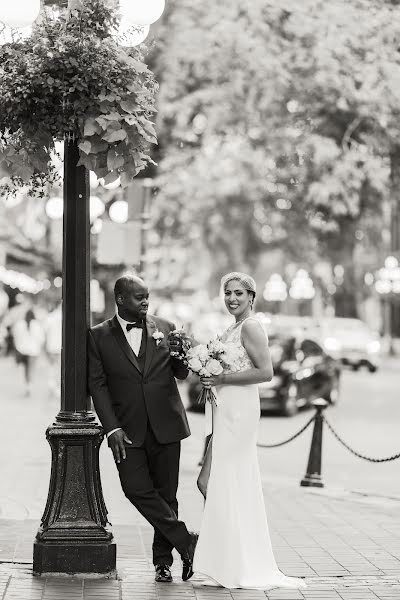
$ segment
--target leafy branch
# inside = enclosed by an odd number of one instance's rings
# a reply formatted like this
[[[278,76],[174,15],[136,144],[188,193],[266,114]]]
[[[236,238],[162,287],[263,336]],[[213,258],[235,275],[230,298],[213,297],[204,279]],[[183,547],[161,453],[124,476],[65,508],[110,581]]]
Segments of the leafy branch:
[[[149,155],[149,145],[158,143],[152,120],[155,110],[155,96],[159,87],[153,74],[146,66],[142,51],[136,48],[126,49],[119,47],[115,39],[118,22],[117,14],[101,0],[86,0],[82,5],[54,21],[44,16],[29,39],[4,45],[0,49],[0,171],[8,176],[5,181],[0,179],[0,189],[7,194],[19,187],[29,185],[31,193],[48,182],[52,183],[56,177],[51,161],[55,141],[72,137],[77,140],[80,151],[79,164],[93,171],[109,183],[120,177],[122,186],[128,185],[136,174],[152,161]]]

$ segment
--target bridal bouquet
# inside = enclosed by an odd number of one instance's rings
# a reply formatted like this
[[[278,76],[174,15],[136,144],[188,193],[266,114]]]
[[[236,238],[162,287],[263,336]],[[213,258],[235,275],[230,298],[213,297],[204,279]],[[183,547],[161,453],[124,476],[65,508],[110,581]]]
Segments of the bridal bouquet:
[[[187,365],[190,370],[200,376],[209,377],[213,375],[220,375],[226,368],[231,372],[239,371],[239,361],[241,357],[241,349],[234,345],[223,343],[218,338],[211,341],[207,344],[200,344],[189,349],[186,354]],[[204,404],[208,402],[216,401],[215,395],[211,389],[203,387],[198,399],[198,404]]]

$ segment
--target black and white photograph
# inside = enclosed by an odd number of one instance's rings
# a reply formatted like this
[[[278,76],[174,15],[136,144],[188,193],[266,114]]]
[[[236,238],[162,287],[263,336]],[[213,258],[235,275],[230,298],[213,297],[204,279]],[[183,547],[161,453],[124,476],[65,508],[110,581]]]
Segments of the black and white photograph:
[[[400,600],[400,0],[0,0],[0,569],[0,600]]]

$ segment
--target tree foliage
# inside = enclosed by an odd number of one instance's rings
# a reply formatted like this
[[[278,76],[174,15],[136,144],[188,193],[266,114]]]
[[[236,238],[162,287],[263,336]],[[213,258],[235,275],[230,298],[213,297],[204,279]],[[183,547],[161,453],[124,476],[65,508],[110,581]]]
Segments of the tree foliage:
[[[12,180],[4,188],[10,192],[15,184],[32,183],[38,185],[52,179],[51,153],[55,140],[63,140],[65,136],[72,136],[79,141],[80,163],[110,183],[119,177],[123,186],[128,185],[134,176],[149,163],[148,146],[157,142],[155,131],[151,118],[154,112],[154,102],[157,85],[153,76],[144,62],[142,53],[137,49],[125,50],[118,46],[114,35],[118,22],[115,10],[109,7],[101,0],[88,0],[54,20],[44,16],[34,29],[32,37],[0,47],[0,161],[2,169],[10,174]]]
[[[333,264],[346,262],[352,280],[354,259],[361,245],[369,253],[379,239],[383,224],[382,206],[389,196],[393,151],[398,143],[400,13],[396,4],[362,0],[324,2],[320,0],[288,1],[233,1],[227,5],[217,5],[210,0],[194,5],[188,0],[170,1],[157,51],[152,58],[161,85],[159,100],[160,162],[160,223],[166,216],[190,243],[190,232],[199,227],[207,247],[222,254],[221,265],[216,260],[209,266],[217,271],[228,267],[253,268],[262,253],[276,247],[283,249],[287,259],[311,264],[323,257]]]

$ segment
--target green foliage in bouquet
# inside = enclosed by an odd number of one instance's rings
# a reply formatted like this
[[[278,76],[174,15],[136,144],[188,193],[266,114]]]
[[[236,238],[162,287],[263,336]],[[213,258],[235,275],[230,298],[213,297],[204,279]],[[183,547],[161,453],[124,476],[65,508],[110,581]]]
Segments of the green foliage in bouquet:
[[[79,8],[54,20],[44,15],[29,39],[4,45],[0,49],[0,174],[8,176],[0,180],[0,191],[8,195],[19,187],[29,185],[31,192],[43,194],[43,185],[56,181],[57,173],[51,161],[55,141],[73,138],[78,142],[80,153],[79,165],[83,165],[110,184],[120,177],[122,187],[128,185],[136,174],[152,161],[148,154],[149,144],[157,143],[156,134],[151,118],[155,112],[154,103],[158,86],[153,74],[144,63],[142,51],[137,48],[120,48],[116,38],[118,18],[115,10],[105,5],[104,0],[85,0]]]

